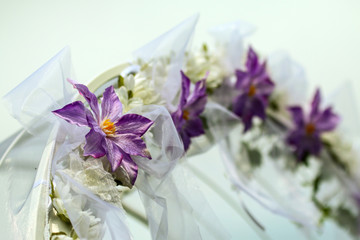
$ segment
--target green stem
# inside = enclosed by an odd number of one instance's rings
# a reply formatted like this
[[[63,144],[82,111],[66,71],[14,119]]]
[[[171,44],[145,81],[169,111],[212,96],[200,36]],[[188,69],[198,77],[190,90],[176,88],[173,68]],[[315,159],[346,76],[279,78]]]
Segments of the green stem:
[[[147,219],[143,214],[136,210],[131,207],[125,203],[122,204],[125,211],[130,215],[140,222],[146,226],[148,226],[148,221]]]

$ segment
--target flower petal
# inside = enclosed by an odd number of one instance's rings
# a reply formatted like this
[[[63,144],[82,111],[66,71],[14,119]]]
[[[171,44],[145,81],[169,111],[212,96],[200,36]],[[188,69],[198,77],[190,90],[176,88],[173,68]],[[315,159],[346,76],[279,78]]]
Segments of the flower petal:
[[[290,113],[297,127],[301,128],[303,127],[305,123],[304,122],[304,116],[302,108],[298,106],[293,106],[295,107],[289,107],[288,110]]]
[[[188,136],[186,132],[182,131],[181,130],[180,135],[181,139],[183,143],[185,152],[187,151],[190,145],[191,141],[190,137]]]
[[[186,123],[184,125],[183,131],[185,131],[189,137],[196,137],[201,135],[205,133],[204,130],[202,122],[200,118],[193,118],[186,121]]]
[[[254,74],[259,66],[258,57],[256,53],[250,45],[248,52],[246,66],[249,72],[254,72]]]
[[[333,114],[332,109],[331,107],[327,107],[329,108],[325,109],[316,121],[315,126],[316,124],[316,129],[320,131],[330,131],[336,128],[336,127],[340,121],[340,117],[334,113]]]
[[[258,98],[255,97],[250,100],[251,106],[249,107],[249,111],[252,111],[252,114],[256,116],[257,116],[263,120],[264,120],[266,116],[265,107],[265,106],[262,100],[259,98]]]
[[[138,167],[136,163],[132,160],[131,156],[127,154],[124,152],[122,152],[123,156],[123,161],[122,159],[121,165],[125,170],[127,172],[130,179],[130,183],[133,185],[134,185],[137,178],[138,172]],[[121,152],[121,149],[120,150]]]
[[[233,112],[240,117],[244,114],[246,104],[248,97],[246,94],[240,94],[240,95],[236,97],[233,103]]]
[[[207,80],[203,79],[205,80],[198,81],[195,86],[194,92],[193,93],[190,97],[185,107],[191,116],[196,117],[200,115],[204,110],[207,102],[206,88],[205,81]]]
[[[322,146],[320,138],[318,134],[308,135],[305,133],[303,129],[295,129],[290,132],[286,139],[287,144],[288,144],[294,147],[294,152],[296,156],[299,161],[304,161],[309,154],[317,155],[320,153]]]
[[[145,157],[151,159],[151,158],[150,154],[146,148],[146,145],[144,141],[139,136],[132,134],[120,134],[110,140],[112,141],[126,153],[131,155],[135,155]]]
[[[84,148],[84,156],[91,156],[95,158],[99,158],[105,155],[106,153],[103,146],[104,137],[93,129],[91,129],[89,133],[85,136],[86,140],[86,142]]]
[[[120,165],[123,159],[123,155],[121,151],[117,145],[110,139],[108,138],[104,138],[103,144],[104,150],[105,148],[107,158],[111,165],[112,169],[112,171],[115,171]]]
[[[245,132],[250,129],[252,125],[252,121],[253,115],[251,109],[249,109],[250,104],[249,101],[247,94],[240,94],[235,100],[233,104],[233,112],[241,118],[244,125],[244,132]]]
[[[237,79],[235,84],[235,88],[240,89],[242,89],[248,86],[250,83],[251,78],[249,76],[247,72],[240,70],[237,69],[235,72],[235,74]]]
[[[182,90],[180,100],[180,104],[179,104],[181,108],[186,104],[188,96],[189,96],[190,90],[190,79],[185,75],[183,71],[181,71],[182,83]]]
[[[197,117],[204,111],[207,101],[207,95],[200,97],[193,101],[188,105],[187,104],[185,111],[186,109],[189,113],[191,117]]]
[[[99,108],[98,101],[97,97],[91,92],[89,90],[86,85],[80,84],[74,84],[73,86],[79,91],[80,95],[82,95],[88,103],[90,107],[94,113],[97,121],[98,123],[100,120],[100,112]]]
[[[320,91],[321,90],[317,89],[311,104],[311,108],[310,117],[311,120],[317,115],[319,111],[319,107],[321,99],[321,96]]]
[[[140,137],[151,127],[154,122],[147,118],[137,114],[126,114],[121,117],[115,124],[116,128],[116,133],[119,134],[132,134],[136,135]]]
[[[87,120],[87,116],[89,119],[93,118],[89,110],[85,108],[84,104],[80,101],[76,101],[67,105],[60,109],[51,112],[55,113],[54,114],[72,124],[74,124],[80,126],[87,126],[89,125]]]
[[[183,113],[182,109],[178,108],[176,111],[171,114],[172,119],[175,126],[178,132],[182,129],[183,124],[185,123],[185,119],[183,117]]]
[[[120,117],[122,113],[122,104],[119,99],[114,90],[114,86],[109,86],[111,87],[106,88],[103,94],[102,105],[101,103],[102,112],[101,117],[102,115],[102,119],[110,119],[111,122],[116,122]]]
[[[259,95],[264,96],[267,98],[270,96],[274,89],[274,84],[271,80],[266,73],[260,78],[260,77],[258,78],[259,80],[257,84],[256,85],[256,94]]]

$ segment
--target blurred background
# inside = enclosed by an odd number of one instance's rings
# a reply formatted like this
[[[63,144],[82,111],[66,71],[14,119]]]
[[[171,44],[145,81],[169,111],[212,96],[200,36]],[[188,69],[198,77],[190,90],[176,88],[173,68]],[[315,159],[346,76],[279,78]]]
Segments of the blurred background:
[[[310,1],[250,0],[195,1],[185,0],[176,2],[140,0],[136,1],[92,1],[87,0],[67,1],[50,1],[42,0],[24,1],[16,0],[10,1],[0,0],[0,96],[4,95],[37,69],[66,45],[71,47],[73,65],[78,82],[87,83],[109,68],[131,59],[132,52],[195,13],[200,13],[200,17],[193,40],[193,47],[198,47],[204,42],[209,42],[208,29],[217,25],[241,19],[255,25],[258,30],[247,40],[265,57],[275,51],[283,50],[304,67],[309,83],[308,97],[314,92],[315,87],[320,86],[331,102],[331,94],[347,83],[353,90],[354,99],[351,104],[346,106],[349,113],[359,112],[360,92],[360,72],[358,66],[360,62],[360,0],[345,0],[341,1],[327,0]],[[230,208],[208,187],[199,183],[201,189],[221,221],[234,239],[258,239],[258,237],[239,215]],[[294,225],[282,218],[272,215],[244,196],[245,200],[256,216],[265,225],[272,239],[304,239],[305,237]],[[224,189],[236,199],[236,195],[232,190],[226,178],[224,169],[220,160],[218,150],[214,148],[208,152],[191,160],[195,167],[204,168],[206,173],[217,180]],[[21,127],[9,114],[4,106],[0,104],[0,142]],[[135,239],[151,239],[147,229],[134,220],[128,219]],[[343,234],[330,222],[324,226],[320,239],[338,239]],[[209,161],[214,158],[219,160],[210,165]]]

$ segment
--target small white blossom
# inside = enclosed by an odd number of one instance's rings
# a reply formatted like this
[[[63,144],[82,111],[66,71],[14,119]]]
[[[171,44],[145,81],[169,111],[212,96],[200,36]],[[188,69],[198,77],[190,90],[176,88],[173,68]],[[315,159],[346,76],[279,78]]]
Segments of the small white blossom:
[[[206,79],[207,88],[213,89],[219,86],[223,81],[224,77],[226,77],[227,73],[222,63],[221,51],[216,54],[209,54],[209,53],[205,44],[201,51],[193,52],[188,53],[187,56],[185,69],[185,73],[192,81],[196,82],[204,78],[208,74],[207,81]]]
[[[131,109],[140,106],[153,104],[160,105],[165,105],[161,98],[160,92],[155,90],[156,88],[154,82],[150,81],[152,76],[151,77],[150,73],[146,70],[152,66],[147,65],[142,67],[140,71],[134,75],[131,74],[124,77],[124,85],[119,88],[115,90],[120,100],[123,105],[123,111],[127,112]]]

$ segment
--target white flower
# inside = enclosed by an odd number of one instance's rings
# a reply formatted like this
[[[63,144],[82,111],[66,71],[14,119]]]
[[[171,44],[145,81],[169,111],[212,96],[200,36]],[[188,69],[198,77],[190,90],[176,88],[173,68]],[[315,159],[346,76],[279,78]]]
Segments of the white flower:
[[[91,190],[94,194],[98,196],[103,200],[107,202],[112,203],[117,206],[121,208],[122,207],[121,200],[121,196],[122,190],[119,188],[117,186],[112,175],[107,171],[103,168],[102,158],[97,159],[90,157],[85,161],[81,158],[78,151],[69,154],[70,167],[63,171],[70,176],[75,180],[79,182],[85,187]]]
[[[53,204],[57,206],[56,209],[59,212],[65,213],[70,212],[72,217],[71,220],[72,225],[76,227],[77,234],[83,235],[87,236],[87,239],[100,239],[102,234],[102,224],[100,219],[95,217],[91,210],[87,208],[87,199],[82,196],[83,195],[78,195],[70,185],[61,180],[57,182],[56,188],[58,191],[56,198],[53,199]]]
[[[210,54],[205,44],[203,47],[200,51],[187,53],[187,56],[185,68],[185,73],[192,81],[196,82],[204,78],[208,74],[206,82],[208,88],[212,89],[218,87],[222,83],[224,78],[228,75],[222,63],[222,59],[223,57],[221,51],[214,53]]]
[[[123,86],[115,90],[120,100],[123,105],[123,111],[127,112],[131,109],[140,106],[153,104],[160,105],[164,105],[158,90],[157,92],[156,90],[155,81],[165,81],[165,76],[159,77],[158,80],[151,81],[152,77],[151,73],[147,70],[152,69],[150,65],[144,65],[138,73],[126,75],[123,79]]]

